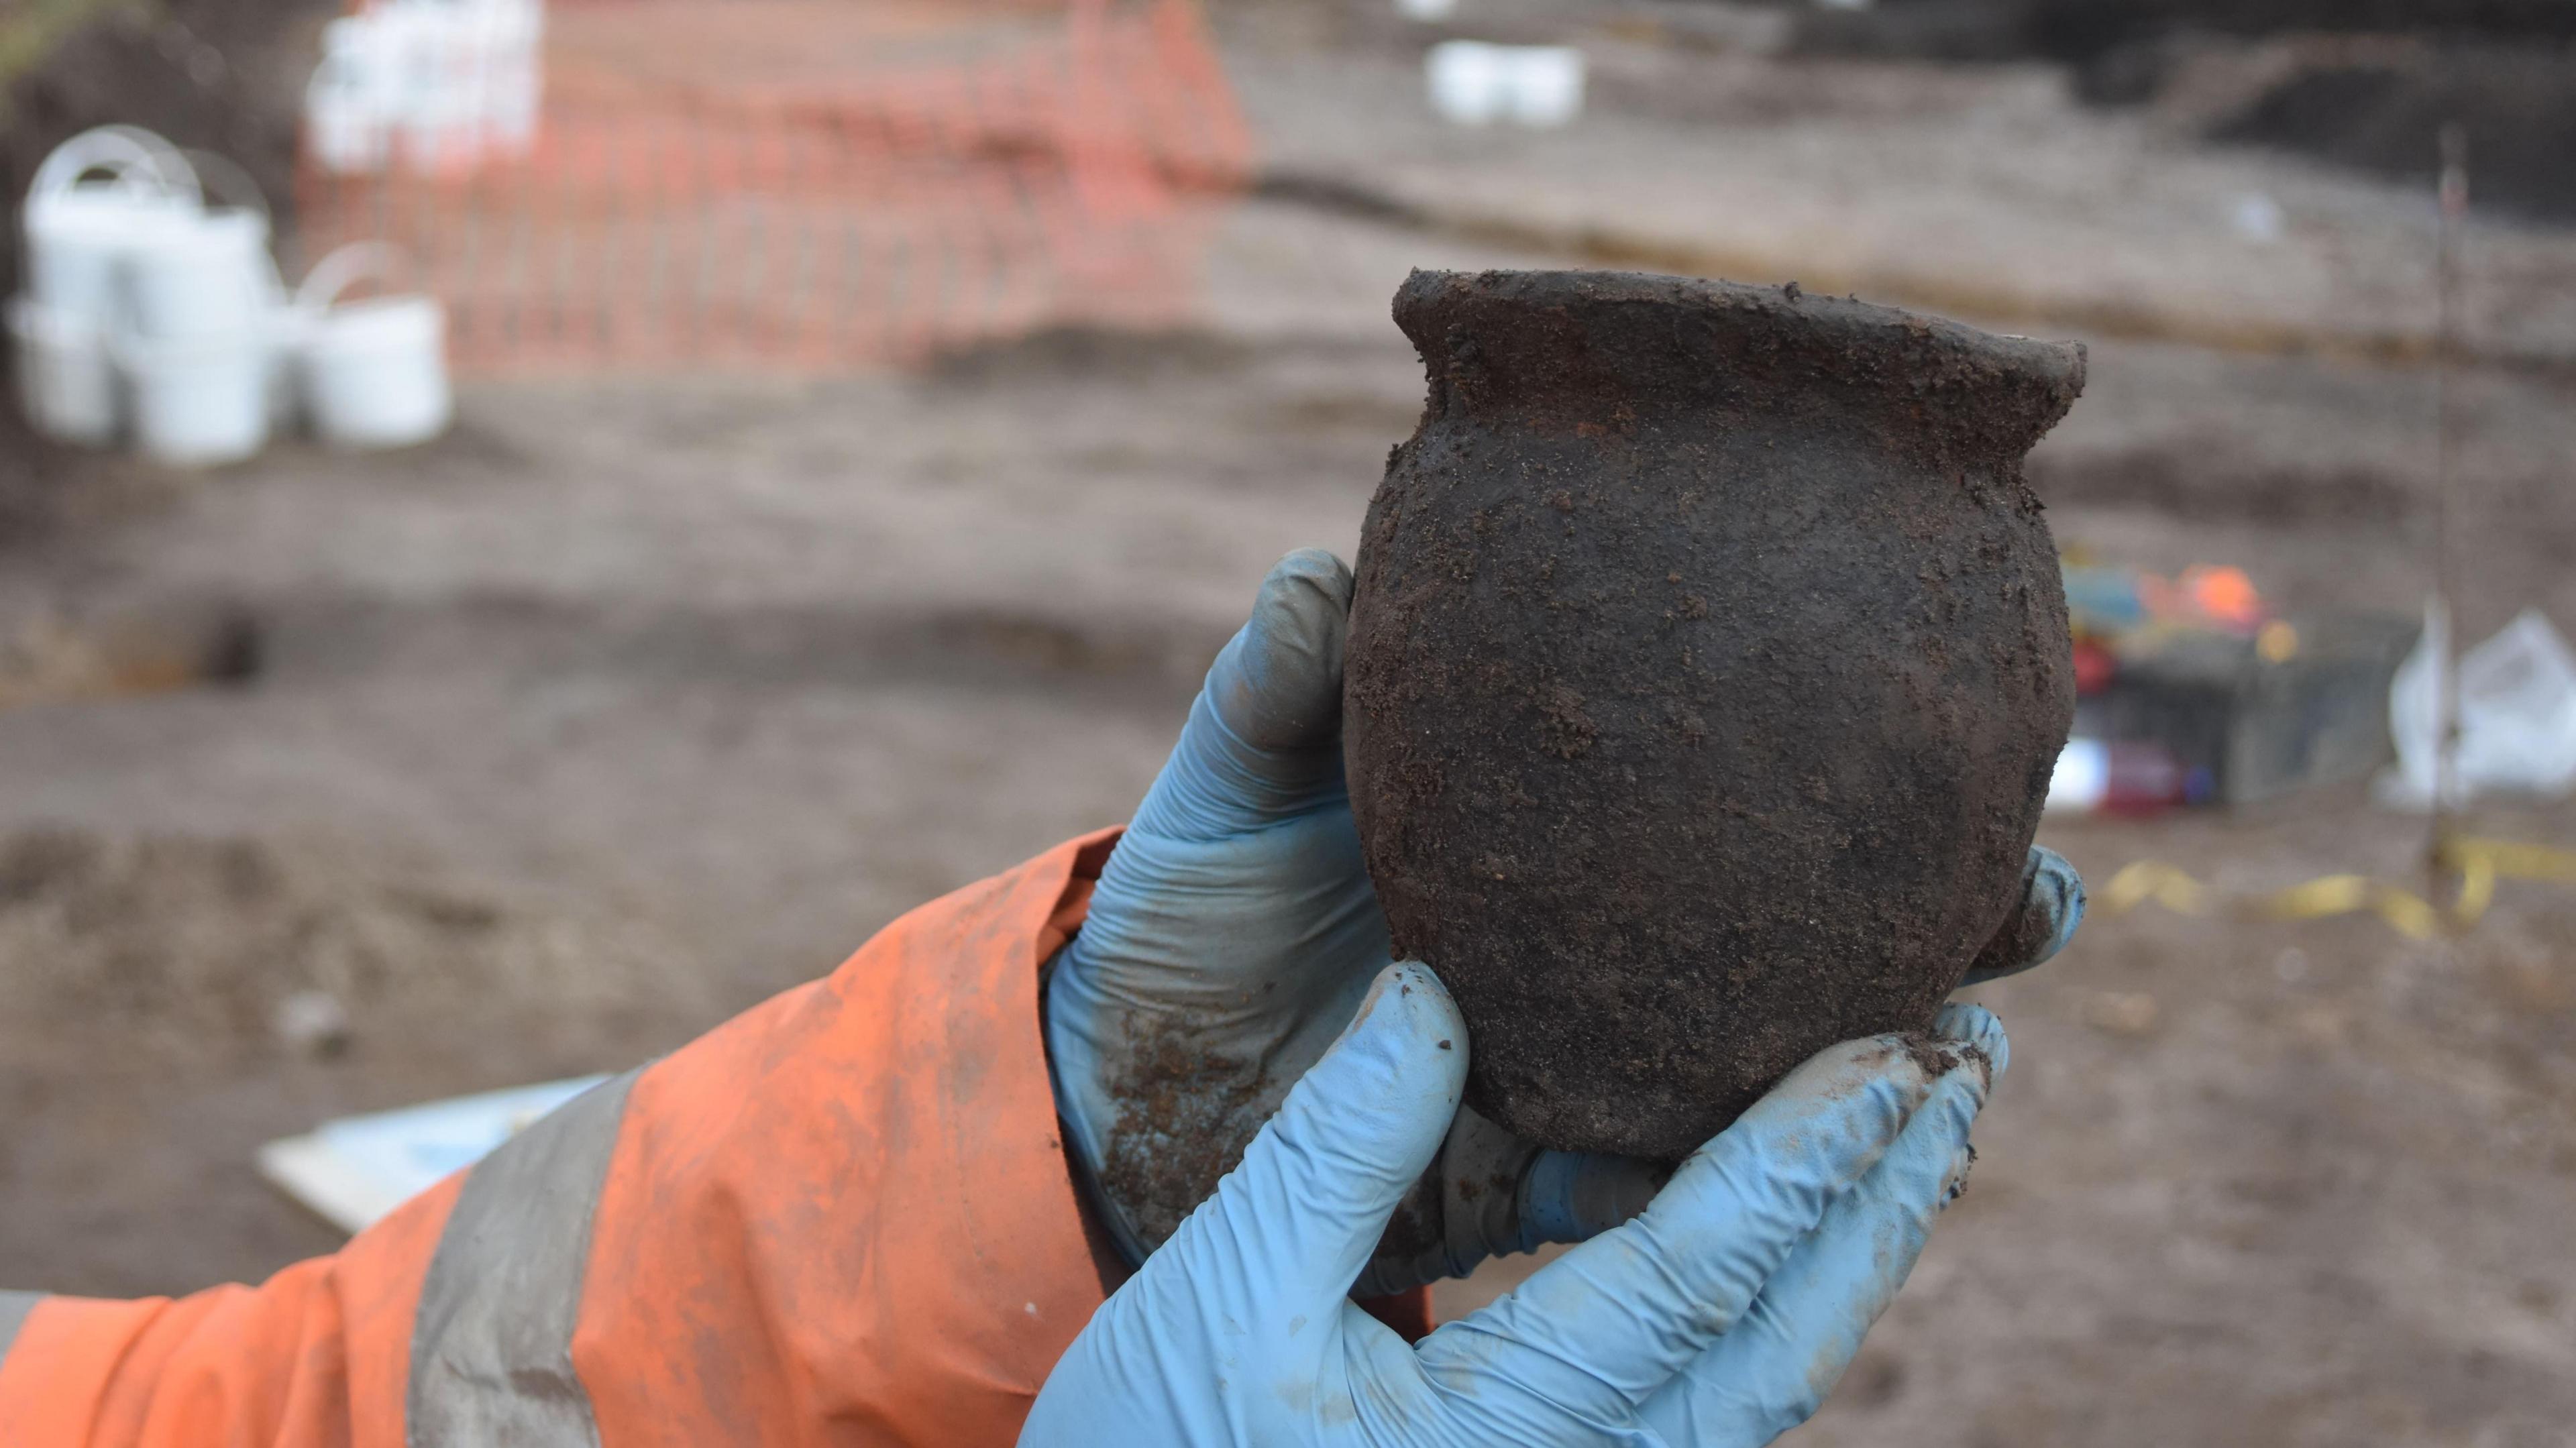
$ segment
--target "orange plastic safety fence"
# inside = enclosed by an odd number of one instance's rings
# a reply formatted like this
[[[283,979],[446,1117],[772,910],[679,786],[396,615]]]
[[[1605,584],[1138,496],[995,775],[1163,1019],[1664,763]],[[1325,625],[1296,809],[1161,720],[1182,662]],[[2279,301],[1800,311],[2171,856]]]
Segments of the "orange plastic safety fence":
[[[1167,325],[1187,314],[1217,210],[1249,173],[1251,139],[1192,0],[959,5],[833,0],[556,0],[546,15],[542,119],[521,155],[447,159],[397,148],[380,170],[333,170],[308,145],[299,177],[298,238],[308,260],[354,239],[394,242],[449,307],[452,358],[462,370],[491,371],[716,365],[820,370],[891,361],[1058,324]]]

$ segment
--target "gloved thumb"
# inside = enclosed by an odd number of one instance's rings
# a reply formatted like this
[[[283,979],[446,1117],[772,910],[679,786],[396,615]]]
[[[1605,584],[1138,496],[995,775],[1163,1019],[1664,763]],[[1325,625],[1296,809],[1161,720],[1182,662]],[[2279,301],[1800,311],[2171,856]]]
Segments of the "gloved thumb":
[[[1348,1028],[1291,1091],[1207,1205],[1193,1215],[1164,1250],[1186,1257],[1188,1277],[1199,1284],[1222,1282],[1244,1299],[1222,1307],[1235,1322],[1271,1321],[1284,1312],[1316,1319],[1335,1309],[1369,1261],[1393,1210],[1434,1159],[1459,1105],[1466,1076],[1468,1042],[1462,1018],[1448,992],[1425,965],[1400,961],[1381,972]]]
[[[1249,619],[1212,664],[1169,762],[1138,811],[1133,825],[1142,833],[1185,839],[1215,839],[1261,827],[1338,797],[1342,787],[1340,739],[1343,655],[1354,582],[1349,568],[1324,549],[1302,549],[1285,556],[1264,579]]]

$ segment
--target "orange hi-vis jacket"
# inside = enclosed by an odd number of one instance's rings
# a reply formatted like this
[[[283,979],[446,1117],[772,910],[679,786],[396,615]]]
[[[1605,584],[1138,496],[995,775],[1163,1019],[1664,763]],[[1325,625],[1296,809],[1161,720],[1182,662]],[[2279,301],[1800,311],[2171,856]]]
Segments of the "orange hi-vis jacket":
[[[129,1303],[0,1293],[0,1444],[10,1448],[468,1448],[707,1448],[711,1445],[1009,1445],[1046,1374],[1105,1297],[1104,1271],[1062,1143],[1042,1042],[1040,968],[1080,925],[1114,831],[1071,842],[905,915],[826,978],[784,993],[661,1060],[600,1085],[326,1257],[290,1266],[262,1284]],[[1413,1336],[1424,1330],[1428,1302],[1420,1294],[1372,1307]]]

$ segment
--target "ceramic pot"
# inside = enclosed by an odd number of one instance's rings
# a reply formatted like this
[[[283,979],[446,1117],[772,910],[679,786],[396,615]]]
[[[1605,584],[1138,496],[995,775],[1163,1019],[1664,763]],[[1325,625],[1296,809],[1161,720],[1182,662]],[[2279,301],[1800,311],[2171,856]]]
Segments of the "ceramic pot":
[[[1717,1133],[1803,1058],[1848,1037],[1922,1029],[2011,910],[2074,699],[2068,626],[2054,546],[2021,460],[2082,389],[2081,346],[2001,337],[1887,308],[1784,290],[1610,272],[1414,273],[1397,296],[1394,317],[1424,358],[1430,393],[1417,433],[1396,450],[1366,519],[1347,657],[1344,743],[1361,840],[1400,954],[1429,962],[1452,988],[1471,1028],[1470,1104],[1550,1147],[1677,1158]]]

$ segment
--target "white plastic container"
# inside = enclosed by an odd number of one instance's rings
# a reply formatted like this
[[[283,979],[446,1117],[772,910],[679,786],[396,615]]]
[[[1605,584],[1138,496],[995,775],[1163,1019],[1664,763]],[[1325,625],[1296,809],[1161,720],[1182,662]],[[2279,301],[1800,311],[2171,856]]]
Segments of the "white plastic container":
[[[284,301],[270,247],[271,225],[266,203],[255,181],[234,164],[212,153],[188,152],[182,154],[206,193],[201,207],[141,232],[120,251],[117,271],[123,299],[122,325],[147,339],[214,337],[259,330]]]
[[[8,311],[19,403],[30,424],[43,436],[62,442],[95,448],[116,442],[120,425],[119,382],[104,332],[89,320],[58,312],[28,297],[11,300]]]
[[[388,43],[400,56],[403,70],[396,130],[399,155],[404,164],[424,174],[453,176],[471,172],[483,158],[485,123],[481,89],[487,54],[487,17],[481,4],[396,2],[373,11],[370,17],[385,28]]]
[[[141,336],[153,339],[185,339],[229,335],[257,328],[274,303],[274,268],[268,251],[269,225],[266,216],[246,208],[205,212],[175,224],[153,228],[123,251],[121,266],[130,327]]]
[[[540,0],[476,0],[483,12],[477,84],[485,144],[494,153],[513,157],[524,156],[534,144],[542,103],[542,62],[543,12]]]
[[[2389,719],[2397,764],[2383,778],[2378,793],[2384,803],[2418,811],[2432,806],[2438,783],[2447,785],[2453,807],[2493,794],[2562,798],[2576,788],[2576,651],[2538,609],[2526,609],[2493,637],[2462,655],[2451,668],[2449,768],[2440,763],[2443,661],[2449,650],[2449,622],[2438,600],[2427,600],[2425,631],[2392,682]]]
[[[243,460],[257,453],[268,438],[274,338],[264,323],[226,334],[186,338],[117,337],[112,346],[130,389],[135,440],[145,455],[165,464],[190,468]]]
[[[1453,40],[1432,45],[1425,58],[1427,92],[1433,111],[1454,124],[1484,126],[1502,118],[1508,106],[1508,79],[1501,47],[1479,41]]]
[[[1426,54],[1426,86],[1433,110],[1453,123],[1480,127],[1502,121],[1535,128],[1562,126],[1579,116],[1584,98],[1586,69],[1583,54],[1573,47],[1500,45],[1455,39],[1434,45]]]
[[[333,19],[323,26],[323,58],[308,82],[305,100],[305,136],[310,154],[326,170],[342,175],[382,171],[390,157],[390,124],[400,107],[402,72],[398,57],[391,54],[387,33],[372,14],[360,14]]]
[[[425,442],[443,431],[452,419],[453,401],[444,353],[445,317],[441,303],[425,294],[391,294],[340,304],[337,296],[359,280],[382,278],[398,267],[400,255],[384,244],[368,242],[344,247],[319,262],[298,292],[296,328],[303,401],[317,435],[329,445],[355,449],[393,448]]]
[[[385,0],[359,13],[331,21],[324,27],[324,58],[306,87],[305,114],[309,150],[326,170],[350,174],[382,170],[394,161],[435,176],[468,174],[491,155],[524,156],[534,142],[541,104],[543,12],[538,0]]]
[[[1584,102],[1586,70],[1583,52],[1568,46],[1510,47],[1506,62],[1510,74],[1509,89],[1511,118],[1525,127],[1550,128],[1568,124],[1579,116]]]
[[[128,251],[188,222],[200,206],[195,173],[174,146],[139,128],[111,126],[80,133],[56,148],[39,167],[22,209],[29,296],[49,311],[105,329],[116,319],[120,269]]]

